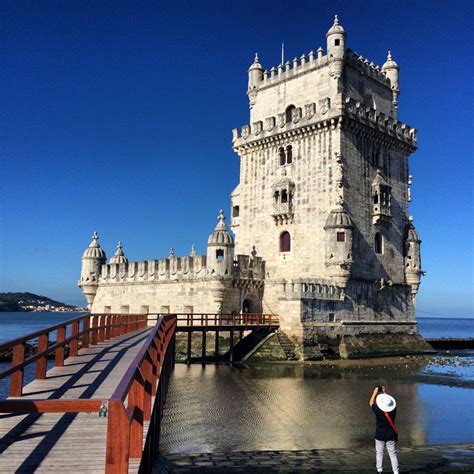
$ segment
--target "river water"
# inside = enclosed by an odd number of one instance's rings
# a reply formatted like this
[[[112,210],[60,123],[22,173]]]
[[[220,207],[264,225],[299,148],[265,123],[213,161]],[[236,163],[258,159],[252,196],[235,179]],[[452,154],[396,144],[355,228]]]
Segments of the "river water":
[[[374,417],[367,405],[374,386],[383,383],[398,402],[397,424],[400,431],[400,445],[408,446],[444,443],[474,443],[474,411],[470,409],[474,400],[474,351],[451,352],[431,357],[406,358],[316,363],[285,363],[242,366],[209,365],[205,366],[177,364],[172,376],[165,411],[160,448],[163,454],[220,451],[311,449],[318,448],[355,448],[373,443]],[[54,314],[2,313],[0,317],[0,341],[12,338],[75,316],[71,314]],[[474,320],[419,318],[420,333],[426,337],[474,337]],[[6,396],[7,388],[6,381],[0,380],[0,397]],[[0,363],[0,371],[9,366],[5,363]]]

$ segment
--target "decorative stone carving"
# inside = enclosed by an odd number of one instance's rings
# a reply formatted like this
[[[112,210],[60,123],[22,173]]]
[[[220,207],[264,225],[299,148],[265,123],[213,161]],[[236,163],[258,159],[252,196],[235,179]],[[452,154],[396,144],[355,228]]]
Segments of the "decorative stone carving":
[[[315,103],[305,104],[305,111],[306,119],[308,120],[312,118],[315,115],[316,111],[316,105]]]
[[[321,115],[324,115],[329,111],[330,107],[330,98],[326,98],[319,101],[319,108]]]
[[[275,117],[267,117],[265,121],[265,128],[267,132],[271,132],[275,126]]]

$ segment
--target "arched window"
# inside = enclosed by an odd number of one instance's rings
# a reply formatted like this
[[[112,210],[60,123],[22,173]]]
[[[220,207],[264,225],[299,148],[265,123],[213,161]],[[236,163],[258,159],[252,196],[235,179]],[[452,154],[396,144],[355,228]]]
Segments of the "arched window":
[[[286,163],[286,158],[285,149],[282,147],[280,147],[279,150],[279,159],[280,165],[285,165]]]
[[[286,189],[283,189],[281,193],[281,202],[283,203],[287,203],[288,201],[288,193]]]
[[[291,237],[289,233],[290,232],[285,231],[280,234],[280,252],[290,252],[291,250]]]
[[[376,254],[383,254],[383,237],[381,233],[379,232],[375,233],[374,248]]]
[[[378,194],[376,190],[373,197],[373,202],[374,204],[378,204]]]
[[[286,109],[285,113],[286,115],[286,123],[288,123],[292,121],[293,119],[293,111],[295,110],[295,106],[293,105],[289,105]]]
[[[221,249],[217,249],[216,252],[216,259],[219,260],[223,260],[224,258],[224,250]]]
[[[287,164],[291,164],[292,162],[292,146],[290,145],[289,144],[286,148],[286,162]]]

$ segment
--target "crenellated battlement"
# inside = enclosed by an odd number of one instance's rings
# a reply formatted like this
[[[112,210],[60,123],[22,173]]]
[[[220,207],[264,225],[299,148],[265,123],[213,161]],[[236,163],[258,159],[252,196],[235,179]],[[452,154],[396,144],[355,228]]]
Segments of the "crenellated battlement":
[[[195,256],[175,257],[173,256],[165,259],[151,260],[115,264],[111,263],[102,265],[100,279],[100,283],[165,281],[194,279],[203,277],[207,275],[206,256],[200,255]]]
[[[122,263],[110,263],[102,265],[99,284],[116,283],[147,282],[158,282],[187,281],[214,277],[212,271],[208,271],[207,264],[207,257],[203,255],[179,257],[172,256],[166,259],[150,260]],[[259,279],[264,279],[264,263],[261,257],[252,257],[248,255],[238,255],[236,260],[234,260],[231,278],[236,279],[244,278]]]
[[[366,76],[370,77],[375,80],[381,83],[386,87],[390,87],[390,81],[382,70],[382,67],[375,64],[371,61],[358,53],[351,50],[347,48],[344,59],[346,63],[351,65],[355,67]]]
[[[319,47],[316,53],[314,51],[310,51],[308,55],[302,54],[299,59],[296,57],[291,61],[286,61],[285,64],[280,63],[277,67],[272,67],[263,71],[263,75],[257,86],[259,90],[275,85],[276,83],[280,83],[313,71],[327,65],[328,59],[322,47]]]
[[[417,133],[416,129],[407,124],[400,122],[395,119],[364,105],[363,104],[349,97],[343,102],[343,113],[347,116],[372,127],[382,131],[395,138],[416,147],[417,137]]]
[[[245,125],[240,129],[233,129],[233,145],[234,149],[256,143],[277,141],[286,136],[285,134],[293,135],[296,133],[310,131],[316,132],[331,128],[336,128],[342,121],[342,117],[346,116],[385,133],[416,148],[416,129],[385,114],[369,107],[348,96],[343,102],[342,112],[333,107],[330,98],[321,99],[319,104],[313,103],[306,104],[302,107],[296,107],[291,122],[286,122],[284,113],[278,114],[278,117],[268,117],[263,121],[257,121],[250,125]]]

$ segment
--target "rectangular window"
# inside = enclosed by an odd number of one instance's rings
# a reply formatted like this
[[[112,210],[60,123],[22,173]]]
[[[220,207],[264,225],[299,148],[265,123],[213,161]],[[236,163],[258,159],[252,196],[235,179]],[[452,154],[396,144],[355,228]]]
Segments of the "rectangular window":
[[[334,322],[335,320],[335,314],[333,313],[329,313],[328,316],[328,322]]]
[[[337,242],[345,242],[345,232],[337,232]]]
[[[239,217],[239,206],[237,205],[238,206],[233,206],[232,213],[232,217]]]
[[[224,258],[224,250],[220,249],[216,250],[216,259],[219,260],[223,260]]]

